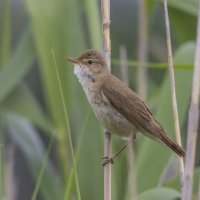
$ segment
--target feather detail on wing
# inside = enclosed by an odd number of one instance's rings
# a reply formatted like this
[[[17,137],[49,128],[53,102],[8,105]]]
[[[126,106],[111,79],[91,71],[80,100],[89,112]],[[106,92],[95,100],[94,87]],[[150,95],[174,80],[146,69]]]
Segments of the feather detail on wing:
[[[180,156],[184,156],[185,154],[184,150],[177,144],[174,142],[166,135],[164,130],[160,124],[156,121],[151,113],[139,96],[130,89],[122,82],[114,76],[110,75],[108,79],[106,81],[106,85],[104,82],[101,87],[101,91],[103,95],[107,102],[108,102],[123,116],[131,123],[137,128],[143,132],[146,132],[148,137],[156,139],[164,143],[168,146]]]
[[[118,79],[112,75],[106,80],[106,84],[102,84],[101,91],[103,95],[112,106],[119,112],[130,122],[135,125],[138,129],[149,132],[152,132],[152,128],[154,128],[152,123],[156,122],[153,117],[151,113],[145,105],[143,101],[139,98],[139,96],[130,89],[122,82]]]

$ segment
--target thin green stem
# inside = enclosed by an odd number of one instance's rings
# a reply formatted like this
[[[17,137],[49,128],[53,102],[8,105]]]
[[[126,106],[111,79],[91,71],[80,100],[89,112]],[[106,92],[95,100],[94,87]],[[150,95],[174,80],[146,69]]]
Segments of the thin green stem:
[[[45,154],[44,160],[43,160],[41,168],[36,182],[36,185],[32,194],[31,200],[36,200],[39,190],[39,189],[41,182],[45,169],[45,168],[47,164],[50,152],[53,142],[55,138],[55,133],[54,131],[50,139],[47,150]]]
[[[3,14],[2,19],[3,17],[2,23],[2,27],[0,27],[0,28],[2,31],[2,37],[0,38],[1,42],[0,53],[0,65],[2,65],[6,64],[9,58],[10,53],[11,39],[10,32],[11,34],[10,27],[10,4],[9,0],[4,0],[2,4],[3,4],[3,10],[2,8]]]
[[[80,137],[79,138],[76,150],[75,157],[76,164],[77,164],[80,153],[82,143],[83,139],[86,126],[89,120],[89,116],[91,112],[91,109],[89,109],[85,117],[79,132]],[[70,192],[72,188],[72,186],[74,179],[74,171],[72,167],[69,174],[67,189],[66,187],[64,198],[65,199],[67,200],[70,199]]]
[[[142,63],[138,61],[129,61],[131,60],[127,61],[128,66],[133,67],[139,67],[140,65],[144,65],[149,68],[162,69],[168,68],[168,63],[162,63],[146,62],[142,62]],[[179,69],[193,69],[193,65],[191,64],[192,65],[188,64],[189,65],[181,64],[174,64],[174,68]],[[116,59],[112,59],[112,64],[116,65],[120,65],[120,60]]]
[[[79,184],[78,177],[77,173],[76,162],[75,160],[73,147],[71,135],[70,133],[71,133],[70,129],[68,116],[67,111],[66,105],[65,103],[63,91],[59,75],[58,70],[58,69],[55,58],[53,49],[51,49],[54,62],[54,64],[56,71],[57,78],[59,86],[60,93],[63,106],[64,112],[65,122],[66,120],[66,126],[67,134],[69,142],[71,154],[73,167],[75,174],[75,183],[77,194],[78,200],[82,200],[81,199]]]

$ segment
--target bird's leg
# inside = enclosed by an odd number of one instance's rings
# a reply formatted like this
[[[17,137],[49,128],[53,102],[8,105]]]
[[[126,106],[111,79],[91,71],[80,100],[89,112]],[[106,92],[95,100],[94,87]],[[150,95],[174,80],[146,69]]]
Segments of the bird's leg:
[[[109,158],[110,157],[103,157],[102,159],[104,160],[102,164],[104,166],[109,163],[111,162],[112,165],[114,162],[114,158],[115,158],[125,149],[126,149],[129,144],[133,142],[136,138],[135,133],[134,136],[130,138],[128,142],[124,145],[114,154],[113,155],[113,156]]]

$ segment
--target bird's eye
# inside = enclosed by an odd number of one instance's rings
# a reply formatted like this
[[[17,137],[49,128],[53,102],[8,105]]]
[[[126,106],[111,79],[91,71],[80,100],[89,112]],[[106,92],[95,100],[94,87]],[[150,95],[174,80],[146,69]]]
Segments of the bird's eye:
[[[92,60],[88,60],[88,64],[92,64],[94,62]]]

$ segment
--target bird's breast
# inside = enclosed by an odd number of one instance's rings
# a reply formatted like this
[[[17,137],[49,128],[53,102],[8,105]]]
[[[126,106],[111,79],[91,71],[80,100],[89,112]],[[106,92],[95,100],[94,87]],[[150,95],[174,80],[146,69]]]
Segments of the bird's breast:
[[[79,65],[75,65],[74,72],[82,86],[85,93],[89,102],[90,103],[95,114],[98,119],[103,126],[112,133],[124,138],[128,137],[134,129],[134,126],[116,110],[112,107],[104,96],[101,92],[100,87],[101,84],[98,81],[94,82],[83,70]]]
[[[124,138],[126,138],[133,132],[134,128],[134,126],[125,118],[116,110],[105,100],[101,100],[105,97],[100,96],[102,97],[99,97],[100,101],[97,103],[93,101],[91,104],[93,110],[96,116],[102,125],[108,130],[112,133]]]

